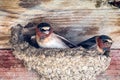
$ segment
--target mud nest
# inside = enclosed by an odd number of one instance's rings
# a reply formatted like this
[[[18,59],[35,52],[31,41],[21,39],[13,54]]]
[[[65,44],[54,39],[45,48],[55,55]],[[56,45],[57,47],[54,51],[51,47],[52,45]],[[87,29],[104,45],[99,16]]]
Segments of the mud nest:
[[[27,42],[24,39],[24,35],[22,32],[22,30],[25,28],[18,26],[16,26],[12,28],[11,34],[11,38],[10,43],[13,49],[14,49],[13,53],[15,56],[17,58],[24,61],[25,64],[24,64],[28,69],[32,69],[36,71],[40,76],[40,80],[92,80],[96,79],[96,75],[99,75],[100,73],[105,71],[108,67],[110,63],[111,58],[104,55],[100,55],[100,53],[96,50],[88,50],[84,49],[81,47],[74,48],[58,49],[46,49],[36,48],[32,46]]]

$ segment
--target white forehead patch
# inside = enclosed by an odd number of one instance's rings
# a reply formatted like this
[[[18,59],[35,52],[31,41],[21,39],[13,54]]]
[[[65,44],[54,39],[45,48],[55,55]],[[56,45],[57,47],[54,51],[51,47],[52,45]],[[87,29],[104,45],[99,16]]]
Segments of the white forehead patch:
[[[47,26],[46,26],[41,29],[48,30],[51,28]]]
[[[112,43],[114,41],[107,39],[108,42]]]

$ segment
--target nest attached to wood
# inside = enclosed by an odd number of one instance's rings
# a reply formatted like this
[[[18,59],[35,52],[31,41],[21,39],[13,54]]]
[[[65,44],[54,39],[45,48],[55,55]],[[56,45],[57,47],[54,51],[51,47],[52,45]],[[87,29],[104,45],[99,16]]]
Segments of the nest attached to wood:
[[[84,49],[81,47],[74,48],[58,49],[48,49],[42,48],[44,49],[38,48],[38,49],[32,46],[30,46],[28,42],[24,41],[24,37],[22,33],[22,30],[23,28],[19,26],[16,26],[12,28],[11,34],[11,38],[10,42],[12,46],[13,50],[14,49],[13,53],[15,56],[17,58],[24,61],[25,65],[29,69],[33,69],[38,72],[38,73],[41,77],[40,76],[40,80],[93,80],[97,77],[95,76],[100,74],[100,73],[105,71],[108,67],[110,63],[111,58],[104,55],[100,55],[100,53],[96,50],[88,50]]]

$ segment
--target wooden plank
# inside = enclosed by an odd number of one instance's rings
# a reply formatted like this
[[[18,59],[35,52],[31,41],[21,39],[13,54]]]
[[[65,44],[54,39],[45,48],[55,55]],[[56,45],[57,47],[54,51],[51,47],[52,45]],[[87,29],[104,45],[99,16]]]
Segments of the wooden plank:
[[[94,0],[90,2],[90,0],[80,1],[82,0],[64,0],[60,1],[56,0],[41,0],[41,2],[38,0],[29,0],[31,1],[25,0],[1,0],[0,3],[0,48],[5,47],[11,47],[8,45],[10,34],[10,28],[18,24],[22,24],[24,26],[30,22],[38,23],[42,21],[45,21],[51,23],[54,28],[55,31],[59,34],[76,43],[76,44],[86,39],[95,35],[105,34],[111,36],[114,41],[113,47],[115,48],[119,48],[120,47],[119,42],[120,44],[119,38],[120,40],[119,34],[120,36],[120,14],[120,10],[116,9],[110,9],[112,8],[107,5],[103,5],[102,7],[97,8],[95,7],[96,1]],[[64,32],[63,34],[60,32]],[[29,5],[31,6],[26,6]]]

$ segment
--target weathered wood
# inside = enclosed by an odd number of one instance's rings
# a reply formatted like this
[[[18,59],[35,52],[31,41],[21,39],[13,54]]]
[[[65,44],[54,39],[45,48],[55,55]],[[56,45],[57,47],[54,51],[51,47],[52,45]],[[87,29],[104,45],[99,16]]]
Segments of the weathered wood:
[[[119,25],[120,19],[120,10],[118,9],[113,9],[108,5],[104,5],[98,8],[95,7],[96,1],[97,0],[84,0],[86,1],[78,0],[64,0],[60,1],[56,0],[29,0],[10,0],[12,1],[6,0],[1,0],[0,3],[0,48],[5,47],[9,47],[8,43],[10,34],[10,28],[15,25],[19,24],[23,24],[21,25],[24,26],[30,22],[38,23],[42,21],[45,21],[51,23],[53,26],[55,31],[59,34],[76,43],[80,42],[95,35],[104,34],[111,36],[114,41],[113,48],[118,48],[120,47],[119,42],[120,44],[119,38],[120,40],[119,34],[120,36],[120,23]],[[103,0],[103,2],[105,1],[107,0]]]

